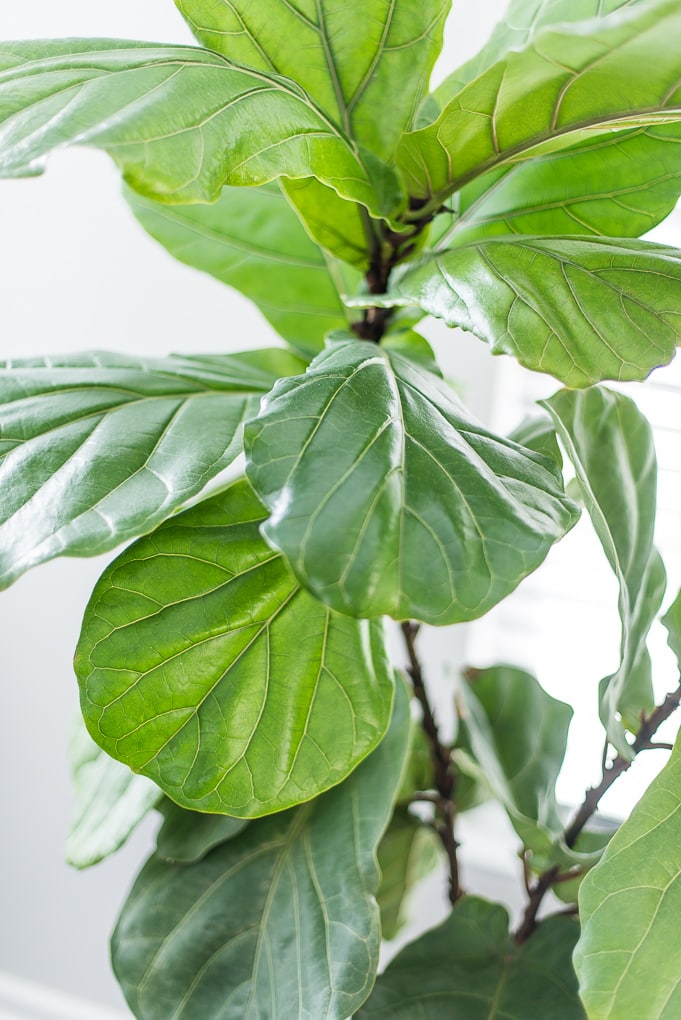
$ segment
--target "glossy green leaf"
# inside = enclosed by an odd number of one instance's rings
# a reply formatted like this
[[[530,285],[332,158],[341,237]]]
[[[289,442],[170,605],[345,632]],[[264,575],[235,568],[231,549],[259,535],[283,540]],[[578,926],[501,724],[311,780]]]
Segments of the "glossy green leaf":
[[[390,815],[408,743],[409,715],[405,686],[398,684],[393,719],[387,736],[370,758],[342,785],[308,804],[250,824],[246,830],[191,867],[170,866],[153,857],[142,872],[123,910],[113,938],[113,967],[138,1020],[218,1020],[258,1020],[297,1017],[313,1020],[344,1020],[360,1006],[371,990],[377,965],[380,934],[375,894],[378,882],[375,852]]]
[[[69,746],[75,798],[75,808],[66,842],[65,853],[67,862],[74,867],[81,869],[94,865],[117,851],[126,841],[137,826],[163,797],[159,788],[147,778],[133,773],[124,765],[105,754],[92,740],[79,718],[72,731]]]
[[[524,845],[536,853],[545,854],[560,836],[564,826],[556,802],[555,784],[565,756],[568,732],[573,713],[569,705],[550,697],[530,673],[510,666],[500,665],[481,670],[469,670],[460,691],[459,743],[469,751],[480,767],[494,794],[504,806]]]
[[[487,342],[495,354],[511,354],[526,367],[551,374],[570,387],[582,387],[604,379],[628,380],[645,378],[653,368],[670,362],[681,339],[681,252],[670,247],[629,239],[515,237],[511,239],[491,239],[429,256],[394,273],[387,297],[374,302],[381,305],[417,304],[428,313],[471,332]]]
[[[334,191],[313,177],[299,180],[283,180],[282,187],[289,201],[299,216],[312,239],[323,249],[342,261],[363,271],[368,269],[374,225],[358,204],[343,199]]]
[[[159,807],[164,819],[157,836],[157,855],[167,862],[185,864],[195,863],[203,859],[211,850],[237,836],[249,824],[248,820],[219,814],[206,814],[181,808],[168,799],[164,799]]]
[[[563,462],[562,454],[557,439],[555,428],[551,420],[548,416],[532,414],[527,417],[509,434],[508,438],[525,447],[552,459],[561,469]]]
[[[582,934],[575,953],[575,965],[579,977],[581,994],[590,1020],[631,1020],[636,1017],[652,1020],[676,1020],[681,1010],[681,984],[679,966],[681,939],[678,920],[681,902],[681,749],[678,741],[670,760],[612,839],[601,861],[583,881],[579,896]]]
[[[661,621],[667,630],[668,634],[667,642],[669,646],[674,653],[678,661],[681,669],[681,590],[676,598],[665,614]]]
[[[175,0],[200,42],[247,66],[277,73],[299,82],[316,103],[351,137],[386,160],[391,157],[400,134],[410,128],[429,80],[433,64],[441,48],[443,27],[451,0],[424,0],[417,4],[393,0],[366,0],[354,16],[349,12],[346,0],[319,0],[315,3],[292,3],[288,0],[233,0]]]
[[[378,979],[374,991],[363,1008],[357,1013],[356,1020],[440,1020],[446,1017],[464,1020],[585,1020],[571,963],[571,956],[579,931],[578,923],[568,918],[547,919],[522,947],[516,946],[508,933],[508,915],[503,907],[472,896],[466,896],[458,902],[449,918],[442,924],[405,948]]]
[[[394,939],[408,920],[409,897],[415,887],[437,864],[440,857],[441,843],[435,830],[410,814],[405,808],[397,808],[378,848],[378,862],[381,875],[381,881],[376,895],[380,911],[382,938],[389,940]]]
[[[0,366],[0,586],[6,587],[26,569],[59,555],[92,556],[108,550],[125,540],[150,530],[196,494],[240,453],[241,423],[280,375],[302,370],[304,363],[286,352],[274,350],[207,358],[141,359],[124,355],[99,353],[7,362]]]
[[[152,45],[121,40],[81,40],[3,43],[0,52],[0,176],[11,177],[39,173],[50,150],[72,143],[105,149],[121,168],[128,184],[143,195],[172,203],[216,200],[223,186],[263,184],[283,175],[290,177],[316,176],[345,197],[366,205],[377,216],[392,214],[403,203],[396,175],[369,153],[364,153],[316,106],[301,86],[277,75],[240,66],[213,52],[192,47]]]
[[[478,617],[517,586],[520,580],[542,561],[550,547],[577,520],[572,503],[566,499],[556,467],[542,457],[493,435],[473,421],[443,380],[397,354],[366,341],[337,341],[312,363],[306,375],[280,382],[261,404],[260,414],[246,426],[247,474],[271,514],[262,531],[273,547],[282,550],[299,580],[331,608],[362,617],[384,615],[444,624]]]
[[[381,625],[334,615],[300,588],[281,557],[274,554],[258,534],[265,514],[246,482],[241,481],[162,525],[154,533],[132,545],[104,572],[88,605],[76,656],[83,714],[92,735],[107,752],[152,778],[177,803],[187,808],[251,818],[303,802],[342,780],[378,744],[388,726],[394,681],[387,663]]]
[[[565,149],[592,137],[654,124],[677,123],[681,118],[681,58],[679,48],[668,43],[681,35],[681,12],[677,0],[654,0],[605,17],[540,31],[520,50],[510,51],[451,98],[434,124],[402,137],[397,158],[411,194],[433,199],[434,206],[478,176],[490,170],[536,156]]]
[[[654,706],[650,658],[646,644],[647,635],[660,607],[665,588],[665,571],[659,555],[653,544],[656,502],[657,466],[651,427],[631,399],[600,386],[580,392],[563,390],[542,403],[552,416],[582,489],[585,505],[607,558],[619,584],[619,612],[622,624],[621,659],[618,670],[601,683],[600,712],[609,738],[620,754],[630,758],[632,753],[624,731],[638,732],[641,711],[648,711]]]
[[[340,297],[348,288],[349,281],[330,257],[326,257],[308,236],[278,187],[271,185],[249,189],[224,188],[219,200],[214,205],[171,206],[146,199],[127,189],[126,198],[140,224],[175,257],[185,264],[206,272],[238,290],[253,301],[273,327],[288,342],[305,352],[316,352],[322,349],[324,335],[331,330],[347,327],[348,317]]]

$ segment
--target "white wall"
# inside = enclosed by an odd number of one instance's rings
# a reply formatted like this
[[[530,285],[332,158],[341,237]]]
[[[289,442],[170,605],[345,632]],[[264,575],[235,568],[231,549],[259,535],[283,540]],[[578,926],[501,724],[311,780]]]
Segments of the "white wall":
[[[0,596],[4,728],[1,745],[3,837],[0,843],[0,971],[125,1009],[108,967],[107,938],[129,883],[152,843],[152,826],[147,825],[117,857],[81,875],[63,865],[62,849],[71,803],[65,751],[65,732],[76,703],[76,690],[70,664],[82,609],[103,563],[64,560],[37,569]],[[274,336],[255,310],[235,294],[210,279],[176,264],[139,230],[120,199],[116,172],[103,155],[78,149],[56,155],[43,179],[0,182],[0,294],[2,302],[2,358],[100,348],[150,354],[244,348],[272,343]],[[190,37],[170,0],[59,0],[34,0],[29,4],[0,4],[0,39],[92,34],[185,43]],[[455,67],[484,40],[488,27],[502,8],[501,0],[460,0],[448,32],[447,63]],[[484,345],[469,339],[454,344],[450,333],[439,345],[448,352],[449,373],[464,380],[470,401],[483,415],[488,403],[490,358]],[[436,672],[454,650],[452,635],[440,632],[433,663]],[[43,1017],[43,1012],[19,1012],[20,993],[16,991],[16,1015]]]

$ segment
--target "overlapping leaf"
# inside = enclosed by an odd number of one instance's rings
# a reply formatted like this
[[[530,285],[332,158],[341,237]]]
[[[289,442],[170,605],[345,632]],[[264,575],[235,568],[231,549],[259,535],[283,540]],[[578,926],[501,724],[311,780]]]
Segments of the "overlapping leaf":
[[[672,757],[610,842],[601,862],[583,881],[579,896],[582,934],[575,953],[575,965],[580,981],[580,992],[590,1020],[629,1020],[633,1017],[644,1017],[648,1020],[674,1020],[681,1012],[681,980],[678,961],[681,948],[678,919],[681,901],[681,748],[677,741]]]
[[[562,390],[543,404],[553,418],[559,435],[574,466],[586,506],[601,544],[619,583],[619,612],[622,626],[621,659],[618,670],[601,683],[600,712],[609,738],[620,754],[631,758],[631,749],[624,730],[638,731],[641,711],[648,711],[654,706],[650,658],[646,645],[647,635],[660,607],[665,588],[665,571],[659,555],[653,544],[656,502],[657,467],[652,431],[648,422],[629,397],[595,386],[582,392]]]
[[[260,414],[246,426],[247,473],[272,515],[262,529],[268,541],[285,554],[295,574],[316,596],[335,609],[359,616],[388,615],[442,624],[478,617],[512,590],[542,560],[550,547],[577,520],[574,506],[565,496],[555,463],[492,434],[471,420],[449,387],[433,374],[376,344],[353,340],[336,342],[313,362],[305,376],[281,381],[261,405]]]
[[[342,199],[338,194],[315,178],[307,178],[299,180],[283,180],[282,187],[289,201],[300,217],[310,235],[318,245],[338,259],[364,271],[368,267],[372,242],[372,220],[363,214],[362,207],[355,203]]]
[[[667,630],[668,634],[668,642],[669,646],[675,655],[681,669],[681,591],[676,598],[665,614],[661,621]]]
[[[158,807],[164,819],[157,836],[157,856],[170,863],[192,864],[202,860],[211,850],[237,836],[249,824],[248,820],[220,814],[207,814],[181,808],[165,797]]]
[[[79,719],[71,734],[70,753],[75,795],[75,809],[66,843],[65,853],[67,862],[77,868],[88,868],[116,852],[126,841],[137,826],[162,797],[161,790],[145,777],[134,774],[124,765],[103,753],[91,739],[82,723]]]
[[[378,861],[381,877],[377,897],[381,918],[381,933],[383,938],[389,940],[394,939],[408,920],[408,903],[410,894],[419,881],[435,867],[440,857],[441,845],[435,829],[409,813],[405,807],[400,807],[395,812],[378,848]]]
[[[343,779],[378,744],[388,725],[393,689],[380,624],[335,615],[301,589],[281,557],[273,553],[258,534],[264,513],[245,480],[163,524],[156,532],[132,545],[104,572],[88,605],[76,657],[83,714],[91,734],[108,753],[153,779],[176,803],[188,808],[247,817],[269,813],[309,799]]]
[[[668,44],[681,33],[681,11],[676,0],[654,0],[605,17],[539,31],[523,50],[509,52],[452,97],[434,124],[404,136],[397,155],[411,194],[433,197],[433,205],[485,172],[521,160],[570,147],[586,139],[619,130],[678,122],[681,118],[681,59],[678,48]]]
[[[548,854],[564,828],[558,809],[555,793],[555,784],[564,759],[572,708],[548,695],[533,676],[522,670],[503,665],[468,672],[466,684],[461,687],[460,742],[474,757],[495,795],[504,806],[524,845],[539,854]]]
[[[141,874],[122,913],[113,940],[113,964],[135,1016],[142,1020],[208,1020],[259,1020],[263,1018],[305,1017],[316,1020],[345,1020],[367,998],[375,977],[380,937],[378,911],[374,896],[379,881],[374,854],[389,818],[407,748],[409,724],[408,700],[403,685],[398,684],[393,720],[385,740],[345,783],[309,804],[250,824],[245,831],[190,867],[170,866],[153,857]]]
[[[0,366],[0,586],[5,587],[24,571],[59,554],[90,557],[153,528],[199,491],[239,454],[241,422],[280,375],[300,370],[304,363],[286,352],[274,350],[209,358],[141,359],[122,355],[101,353],[12,361]]]
[[[315,176],[347,198],[364,204],[376,215],[390,215],[401,203],[400,187],[394,174],[368,153],[363,153],[312,101],[300,85],[274,74],[239,66],[216,53],[196,48],[104,40],[68,40],[62,41],[4,43],[0,51],[0,176],[11,177],[40,172],[50,150],[68,144],[89,145],[105,149],[122,169],[127,183],[142,194],[172,203],[217,200],[223,185],[260,185],[281,176],[296,177]]]
[[[276,185],[248,189],[224,188],[219,200],[213,205],[172,206],[143,198],[128,190],[125,197],[142,226],[174,256],[186,264],[209,273],[251,299],[281,336],[294,346],[304,351],[316,352],[322,349],[324,334],[347,326],[348,318],[339,294],[354,290],[346,269],[341,276],[341,269],[332,258],[326,257],[307,235],[295,214]]]
[[[378,979],[373,993],[357,1015],[358,1020],[440,1020],[444,1017],[460,1017],[468,1020],[585,1020],[570,958],[579,932],[578,924],[570,918],[553,918],[545,921],[522,947],[515,945],[508,933],[508,915],[503,907],[472,896],[467,896],[458,902],[449,918],[442,924],[405,948]]]
[[[175,0],[200,42],[247,66],[283,75],[300,83],[316,103],[327,112],[346,133],[386,160],[391,157],[400,134],[411,127],[416,110],[428,83],[433,64],[442,44],[443,23],[450,6],[449,0],[424,0],[417,4],[395,0],[366,0],[357,16],[349,16],[346,0],[321,0],[314,4],[291,3],[287,0],[231,0],[227,3],[210,0]]]
[[[460,326],[487,341],[495,354],[512,354],[526,367],[552,374],[569,386],[580,387],[605,379],[644,379],[654,367],[670,362],[681,339],[681,251],[641,240],[516,237],[512,239],[490,239],[430,256],[393,274],[388,296],[375,302],[384,305],[415,304],[453,326]]]

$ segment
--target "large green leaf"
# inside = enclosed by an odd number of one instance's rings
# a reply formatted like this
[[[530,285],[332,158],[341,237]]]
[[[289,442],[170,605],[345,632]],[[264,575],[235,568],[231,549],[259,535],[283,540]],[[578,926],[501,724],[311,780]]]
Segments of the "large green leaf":
[[[352,288],[346,269],[343,277],[334,259],[325,256],[307,234],[277,185],[248,189],[224,188],[219,200],[214,205],[171,206],[143,198],[127,189],[126,199],[143,227],[175,257],[186,264],[209,273],[253,300],[265,317],[284,339],[303,351],[317,352],[322,348],[325,333],[348,325],[348,318],[339,294]]]
[[[546,855],[559,838],[564,827],[556,801],[555,784],[565,756],[568,732],[573,712],[568,705],[551,697],[529,673],[510,666],[501,665],[482,670],[471,670],[466,675],[467,682],[460,689],[461,705],[459,742],[476,760],[495,795],[504,806],[524,845],[536,853]]]
[[[306,375],[280,382],[261,404],[260,414],[246,426],[247,471],[253,486],[272,513],[262,531],[272,546],[284,552],[296,576],[319,598],[336,610],[359,616],[388,615],[445,624],[478,617],[507,594],[542,561],[551,545],[577,520],[574,505],[565,497],[556,464],[488,432],[472,420],[443,380],[397,353],[365,341],[336,341],[312,363]]]
[[[679,48],[668,43],[681,35],[681,12],[677,0],[654,0],[605,17],[540,31],[523,50],[511,51],[454,95],[433,124],[403,137],[398,158],[411,194],[433,199],[433,207],[473,179],[490,170],[545,153],[559,151],[591,137],[653,124],[674,123],[681,119],[681,56]]]
[[[343,199],[334,191],[313,177],[300,180],[283,180],[282,186],[287,198],[300,217],[310,235],[318,245],[337,258],[363,271],[368,268],[373,242],[373,233],[377,225],[360,205]]]
[[[106,150],[121,168],[128,184],[144,195],[173,203],[216,200],[223,185],[258,185],[284,175],[292,178],[315,176],[347,198],[364,204],[376,215],[390,215],[402,202],[398,178],[369,153],[363,153],[314,103],[300,85],[274,74],[238,66],[217,53],[197,48],[105,40],[79,40],[3,43],[0,52],[0,176],[10,177],[38,173],[51,149],[68,144],[91,145]]]
[[[451,0],[422,0],[417,5],[406,0],[366,0],[354,16],[348,9],[347,0],[297,0],[257,0],[175,0],[200,42],[247,66],[278,73],[299,82],[316,103],[328,113],[345,132],[384,159],[389,159],[402,132],[410,128],[428,83],[434,60],[441,49],[443,25]]]
[[[601,387],[595,387],[581,392],[562,390],[543,403],[555,422],[558,433],[574,466],[586,506],[601,544],[619,585],[619,610],[622,626],[621,659],[618,670],[601,683],[600,711],[609,739],[621,754],[631,759],[632,753],[624,730],[638,731],[641,713],[654,706],[650,658],[646,645],[647,635],[660,607],[665,588],[665,571],[659,555],[653,544],[656,503],[657,464],[651,427],[631,399]]]
[[[419,881],[435,867],[441,856],[442,846],[435,829],[409,813],[405,807],[399,807],[395,812],[378,848],[378,862],[381,874],[381,881],[376,895],[381,914],[381,932],[384,939],[390,940],[395,938],[408,919],[408,902],[410,894]]]
[[[449,918],[439,927],[427,933],[403,950],[378,979],[373,992],[355,1020],[441,1020],[445,1017],[466,1020],[585,1020],[570,957],[579,932],[578,924],[570,918],[552,918],[543,922],[526,944],[518,948],[508,934],[508,915],[503,907],[472,896],[466,896],[458,902]]]
[[[163,817],[163,823],[157,835],[157,855],[164,860],[173,863],[195,863],[201,860],[213,849],[238,835],[249,823],[248,819],[236,818],[219,814],[208,814],[184,809],[165,798],[158,807]]]
[[[5,587],[24,571],[57,555],[92,556],[153,528],[199,491],[240,453],[241,420],[255,409],[259,396],[268,391],[278,376],[300,370],[304,363],[284,351],[275,350],[208,358],[141,359],[117,354],[97,353],[41,359],[17,360],[0,365],[0,586]]]
[[[116,852],[126,841],[137,826],[162,797],[160,789],[144,776],[135,775],[124,765],[108,756],[94,743],[79,719],[71,734],[70,754],[75,796],[75,809],[66,842],[65,853],[67,862],[77,868],[88,868]]]
[[[554,375],[570,387],[582,387],[603,379],[644,379],[653,368],[670,362],[681,339],[681,255],[677,249],[638,240],[561,237],[523,237],[495,238],[429,256],[392,274],[388,297],[371,300],[386,306],[415,304],[453,326],[460,326],[488,342],[494,354],[512,354],[526,367]]]
[[[301,589],[281,557],[273,554],[258,532],[265,513],[245,481],[241,481],[171,520],[129,548],[102,574],[87,608],[76,657],[83,714],[91,734],[108,753],[155,780],[176,803],[192,809],[250,817],[273,812],[308,799],[342,780],[378,743],[387,729],[394,684],[386,659],[381,625],[335,615]]]
[[[293,1017],[314,1020],[342,1020],[354,1013],[371,991],[377,964],[380,937],[378,911],[374,896],[378,883],[375,851],[389,819],[408,742],[409,716],[407,695],[402,684],[398,684],[394,716],[387,736],[370,758],[341,786],[306,805],[251,823],[245,831],[190,867],[171,866],[153,857],[140,875],[125,906],[113,938],[113,967],[138,1020],[278,1020]]]
[[[675,1020],[681,1013],[681,986],[679,966],[681,947],[679,916],[681,909],[681,746],[678,741],[672,757],[610,842],[601,862],[583,881],[579,896],[582,934],[575,953],[575,964],[580,982],[580,991],[590,1020],[631,1020],[635,1017],[647,1020]]]

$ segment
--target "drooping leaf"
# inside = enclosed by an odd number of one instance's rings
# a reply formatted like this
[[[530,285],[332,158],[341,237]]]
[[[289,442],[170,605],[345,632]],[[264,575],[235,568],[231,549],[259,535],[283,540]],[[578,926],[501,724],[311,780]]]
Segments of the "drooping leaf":
[[[189,864],[202,860],[211,850],[237,836],[249,824],[248,820],[219,814],[206,814],[181,808],[168,799],[164,799],[159,806],[164,820],[157,836],[157,856],[170,863]]]
[[[113,937],[113,967],[138,1020],[208,1020],[259,1020],[263,1018],[308,1017],[315,1020],[344,1020],[359,1007],[371,990],[377,965],[380,934],[375,892],[379,881],[374,854],[391,813],[408,741],[409,715],[405,686],[398,684],[393,718],[388,734],[376,751],[342,785],[308,804],[252,823],[240,835],[217,848],[195,866],[170,866],[153,856],[138,879],[125,906]]]
[[[402,132],[409,129],[427,86],[434,62],[441,48],[444,21],[450,6],[449,0],[424,0],[417,4],[380,0],[366,0],[358,14],[350,16],[346,0],[320,0],[316,3],[294,4],[287,0],[231,0],[227,3],[210,0],[175,0],[200,42],[247,66],[277,73],[299,82],[316,103],[349,135],[384,159],[389,159]]]
[[[378,848],[378,862],[381,875],[380,885],[376,894],[381,916],[381,932],[384,939],[390,940],[395,938],[408,919],[408,902],[410,894],[419,881],[427,875],[437,864],[440,856],[441,844],[434,829],[409,813],[405,808],[397,808]]]
[[[681,947],[678,919],[681,905],[681,749],[678,740],[670,760],[612,839],[601,861],[583,881],[579,895],[582,935],[575,951],[575,966],[579,977],[581,994],[590,1020],[630,1020],[634,1017],[644,1017],[648,1020],[675,1020],[681,1009],[681,984],[679,970]]]
[[[24,359],[0,364],[0,587],[6,587],[28,568],[59,555],[92,556],[150,530],[196,494],[240,453],[241,423],[280,375],[301,370],[305,363],[287,352],[274,350],[217,357],[141,359],[118,354],[94,353],[42,359]]]
[[[681,337],[681,253],[675,248],[629,239],[515,237],[490,239],[429,256],[392,274],[388,297],[371,300],[379,306],[414,304],[452,326],[459,326],[485,340],[494,354],[511,354],[526,367],[553,375],[570,387],[583,387],[604,379],[628,380],[645,378],[653,368],[671,362]]]
[[[570,706],[551,697],[529,673],[511,666],[499,665],[482,670],[469,670],[460,691],[459,725],[460,729],[458,741],[476,760],[495,795],[503,805],[524,845],[536,853],[547,854],[564,829],[556,800],[555,784],[565,756],[568,731],[573,714]]]
[[[578,924],[571,918],[551,918],[543,922],[529,940],[521,947],[515,945],[508,933],[508,915],[504,907],[467,895],[459,901],[447,921],[405,948],[378,979],[373,993],[356,1016],[356,1020],[439,1020],[446,1017],[474,1020],[585,1020],[570,957],[579,932]]]
[[[159,788],[144,776],[135,775],[124,765],[105,754],[92,740],[80,719],[72,729],[69,747],[75,795],[75,808],[66,842],[65,853],[67,862],[74,867],[82,869],[92,866],[114,853],[124,844],[137,826],[163,797]]]
[[[681,590],[661,621],[667,630],[668,634],[667,642],[669,646],[674,653],[681,668]]]
[[[83,714],[91,734],[106,751],[152,779],[180,806],[246,818],[270,813],[311,798],[343,779],[379,743],[388,725],[393,688],[380,624],[337,616],[302,590],[283,561],[261,539],[258,528],[265,514],[246,482],[241,481],[176,517],[130,547],[105,570],[90,599],[76,656]]]
[[[370,218],[362,214],[362,207],[357,204],[343,199],[331,188],[321,183],[314,177],[298,180],[283,180],[282,187],[291,205],[298,214],[311,238],[323,249],[344,262],[365,272],[368,267],[370,258],[372,228]],[[349,288],[344,293],[352,293]]]
[[[90,145],[106,150],[121,168],[127,184],[143,195],[172,203],[216,200],[223,185],[260,185],[283,175],[293,178],[315,176],[347,198],[364,204],[377,216],[392,214],[403,203],[397,176],[369,153],[363,153],[314,103],[299,84],[271,73],[239,66],[215,52],[192,47],[151,45],[120,40],[79,40],[3,43],[0,52],[0,176],[11,177],[39,173],[50,150],[67,144]]]
[[[659,555],[653,544],[656,502],[657,467],[652,431],[649,424],[631,399],[600,386],[578,392],[563,390],[542,403],[552,416],[559,435],[574,466],[594,528],[619,585],[619,610],[622,632],[619,669],[601,682],[600,713],[610,741],[620,754],[631,759],[631,749],[624,730],[638,732],[641,711],[648,711],[654,706],[650,658],[646,644],[647,635],[660,607],[665,588],[665,571]]]
[[[524,49],[508,52],[453,96],[433,124],[404,136],[398,151],[398,162],[406,178],[410,194],[431,199],[434,207],[448,196],[488,170],[566,148],[592,137],[655,124],[675,123],[681,119],[681,58],[678,47],[668,44],[681,33],[681,10],[676,0],[653,0],[602,18],[544,29],[533,36]]]
[[[262,531],[273,547],[283,551],[300,581],[331,608],[362,617],[386,615],[444,624],[478,617],[512,590],[544,557],[550,547],[577,519],[554,463],[488,432],[472,420],[443,381],[396,353],[368,342],[338,341],[314,361],[305,376],[279,383],[262,404],[259,415],[248,423],[245,435],[248,477],[272,514]]]
[[[265,317],[284,339],[302,351],[315,353],[322,349],[324,334],[348,326],[348,317],[339,294],[353,289],[345,269],[343,275],[333,259],[326,257],[307,235],[297,217],[276,185],[266,185],[259,188],[224,188],[219,200],[213,205],[172,206],[143,198],[127,188],[125,196],[140,224],[177,259],[234,287],[255,303]]]

